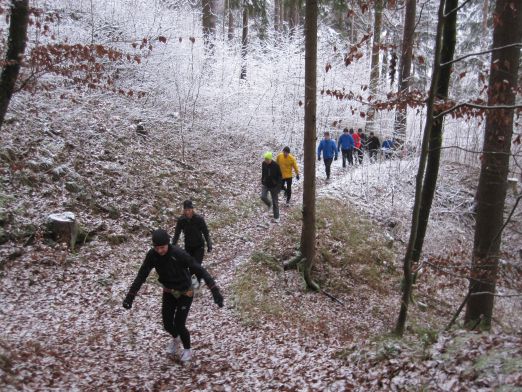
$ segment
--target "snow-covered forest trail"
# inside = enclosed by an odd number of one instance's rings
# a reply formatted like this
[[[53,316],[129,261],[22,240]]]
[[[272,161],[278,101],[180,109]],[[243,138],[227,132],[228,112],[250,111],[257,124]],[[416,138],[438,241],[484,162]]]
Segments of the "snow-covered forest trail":
[[[239,177],[242,181],[234,186],[242,191],[233,194],[227,214],[202,210],[207,215],[215,243],[214,252],[206,257],[205,262],[223,289],[226,306],[222,310],[215,306],[207,289],[203,288],[194,301],[188,322],[192,335],[194,358],[191,368],[185,368],[166,357],[165,348],[169,340],[161,325],[160,316],[161,289],[152,277],[143,287],[130,313],[121,307],[121,301],[149,245],[148,238],[142,237],[118,246],[113,246],[94,241],[83,246],[78,253],[58,252],[41,244],[27,250],[5,273],[1,293],[5,307],[2,312],[5,323],[3,349],[9,353],[12,374],[5,375],[9,383],[7,389],[35,389],[44,388],[94,390],[107,388],[121,390],[256,390],[265,389],[298,390],[307,385],[310,390],[322,390],[328,385],[341,391],[349,384],[348,369],[333,355],[343,347],[337,336],[328,336],[327,330],[302,331],[292,326],[294,320],[261,320],[256,326],[248,326],[239,319],[231,302],[231,284],[237,267],[249,259],[261,242],[273,235],[271,219],[259,200],[258,169],[261,159],[256,159]],[[301,292],[299,279],[295,272],[287,272],[288,279],[280,285],[291,284],[292,296],[304,296],[322,323],[334,318],[338,310],[328,298]],[[206,162],[200,159],[199,171],[211,170],[229,172],[232,164],[237,172],[241,172],[241,162],[233,159],[213,159]],[[229,214],[235,223],[218,226],[212,220],[213,213],[223,219]],[[300,188],[296,185],[292,203],[300,203]],[[283,205],[281,226],[285,225],[289,208]],[[238,219],[245,207],[248,213]]]
[[[172,126],[157,113],[141,113],[155,122],[145,123],[146,137],[136,135],[133,117],[122,103],[86,103],[84,108],[95,116],[77,114],[74,104],[60,112],[39,110],[40,116],[8,127],[16,165],[26,165],[23,171],[10,169],[5,192],[18,196],[7,200],[7,206],[18,213],[18,224],[42,221],[49,212],[71,208],[89,229],[101,227],[97,235],[73,253],[42,240],[37,231],[24,247],[2,247],[3,260],[0,319],[4,327],[0,344],[3,364],[1,378],[5,390],[296,390],[334,390],[399,388],[409,383],[416,386],[450,383],[441,390],[450,390],[460,375],[439,367],[436,362],[409,364],[411,353],[404,349],[387,361],[374,362],[371,352],[378,353],[373,336],[384,336],[392,328],[398,306],[399,278],[383,274],[387,265],[397,268],[398,261],[391,258],[379,269],[366,269],[379,283],[363,280],[354,269],[322,271],[327,281],[339,281],[344,290],[332,292],[345,304],[340,306],[325,296],[304,291],[299,273],[271,271],[255,280],[258,272],[253,256],[268,243],[288,259],[298,243],[289,228],[299,229],[300,182],[294,188],[293,207],[281,206],[282,222],[276,226],[258,197],[262,151],[283,147],[279,142],[248,134],[230,134],[216,129],[193,132],[187,142],[185,164],[170,152],[180,150],[179,139],[172,136]],[[183,199],[194,198],[197,211],[205,215],[216,246],[204,262],[224,291],[225,307],[219,310],[205,287],[195,298],[188,321],[195,356],[190,367],[184,367],[164,355],[169,338],[160,325],[161,289],[152,273],[128,312],[120,304],[150,244],[150,230],[160,225],[172,231]],[[410,205],[414,162],[395,160],[344,170],[335,161],[331,182],[325,183],[322,162],[317,165],[318,193],[333,209],[335,200],[355,207],[353,214],[370,216],[379,225],[387,226],[393,219],[397,244],[404,240],[404,224]],[[252,276],[246,282],[263,311],[245,319],[241,305],[232,301],[245,268]],[[470,238],[466,220],[434,226],[433,239]],[[451,200],[440,201],[444,209],[460,211],[469,194],[451,191]],[[461,181],[452,167],[445,167],[444,183],[450,189]],[[515,355],[512,341],[493,338],[491,345],[499,344]],[[326,244],[341,255],[349,250],[341,241]],[[443,323],[451,313],[451,307],[439,311]],[[23,160],[24,151],[31,151],[32,161]],[[335,229],[326,224],[320,237]],[[65,175],[55,176],[53,167],[60,168]],[[442,354],[447,349],[443,340],[438,349]],[[439,248],[436,241],[426,249]],[[76,123],[67,121],[73,112]],[[20,106],[20,119],[27,108]],[[365,258],[362,264],[372,267]]]

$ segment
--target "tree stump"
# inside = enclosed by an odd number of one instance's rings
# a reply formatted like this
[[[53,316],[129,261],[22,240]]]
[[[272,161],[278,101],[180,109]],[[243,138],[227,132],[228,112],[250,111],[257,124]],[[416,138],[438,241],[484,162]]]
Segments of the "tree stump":
[[[74,250],[78,235],[79,230],[79,226],[76,220],[74,213],[70,212],[63,212],[49,215],[47,219],[47,227],[54,241],[62,243],[63,242],[67,243],[71,250]]]

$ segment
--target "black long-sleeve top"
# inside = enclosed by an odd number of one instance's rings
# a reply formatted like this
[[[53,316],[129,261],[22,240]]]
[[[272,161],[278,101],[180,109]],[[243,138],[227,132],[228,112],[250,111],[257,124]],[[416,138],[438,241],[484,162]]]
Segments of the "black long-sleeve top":
[[[204,246],[203,236],[209,248],[212,246],[207,225],[203,217],[194,213],[190,219],[185,216],[182,216],[178,218],[172,243],[176,245],[179,239],[181,233],[183,230],[184,236],[185,248],[195,248]]]
[[[376,136],[370,136],[368,140],[367,145],[369,150],[378,150],[380,147],[380,141],[378,137]]]
[[[262,167],[262,176],[261,181],[263,185],[269,188],[273,188],[277,186],[281,186],[282,176],[280,168],[278,164],[273,160],[268,164],[263,160]]]
[[[189,268],[197,274],[201,276],[207,285],[211,288],[215,285],[215,281],[206,270],[200,265],[186,252],[178,246],[169,245],[169,250],[164,256],[160,256],[153,248],[149,250],[129,290],[129,294],[137,294],[142,285],[146,280],[153,267],[159,275],[158,281],[166,288],[182,291],[188,290],[191,286],[191,275]]]

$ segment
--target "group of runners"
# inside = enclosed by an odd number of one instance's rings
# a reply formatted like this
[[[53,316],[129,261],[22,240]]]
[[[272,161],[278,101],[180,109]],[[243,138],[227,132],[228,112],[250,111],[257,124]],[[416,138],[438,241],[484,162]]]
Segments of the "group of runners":
[[[224,299],[214,279],[202,265],[206,247],[208,253],[212,252],[212,244],[207,225],[203,217],[195,213],[192,201],[186,200],[183,204],[183,215],[178,218],[173,238],[171,239],[167,231],[159,228],[152,233],[152,247],[148,252],[123,302],[124,309],[131,309],[133,301],[153,268],[157,271],[159,281],[163,287],[162,306],[162,319],[164,328],[171,336],[166,352],[172,356],[178,356],[182,363],[190,362],[192,355],[190,334],[186,326],[186,322],[193,300],[195,290],[199,289],[202,279],[210,290],[214,301],[219,307],[223,307]],[[279,192],[283,190],[287,205],[291,201],[293,176],[299,181],[299,170],[296,158],[290,152],[288,145],[274,159],[273,152],[266,152],[263,157],[261,183],[261,199],[272,212],[275,223],[279,221]],[[324,132],[324,137],[319,144],[317,151],[318,161],[323,157],[327,179],[330,178],[332,160],[337,160],[339,152],[342,152],[343,167],[357,163],[362,165],[365,147],[369,150],[370,160],[374,160],[381,146],[378,138],[371,132],[367,139],[360,129],[356,132],[351,129],[345,128],[337,143],[331,139],[330,132]],[[184,236],[184,250],[177,245],[182,232]],[[393,146],[389,145],[390,152]]]
[[[153,269],[157,271],[159,281],[163,287],[162,306],[162,319],[164,328],[171,336],[166,352],[173,357],[179,357],[182,363],[188,363],[192,358],[190,334],[186,326],[186,321],[192,304],[195,291],[200,287],[201,279],[205,282],[211,293],[214,301],[219,307],[223,307],[224,299],[214,279],[202,265],[205,252],[205,242],[207,252],[212,252],[212,243],[206,223],[203,217],[195,213],[192,201],[188,200],[183,203],[183,215],[178,218],[172,242],[168,233],[162,229],[155,230],[152,234],[152,248],[148,251],[142,264],[123,302],[123,308],[131,309],[133,302],[141,287]],[[184,232],[184,250],[177,245],[181,232]]]
[[[319,145],[316,153],[320,162],[322,154],[327,180],[330,179],[332,161],[338,159],[339,151],[342,155],[342,165],[345,169],[347,165],[362,164],[364,157],[364,151],[367,150],[369,154],[369,158],[370,162],[375,162],[382,151],[385,158],[388,159],[392,157],[394,147],[393,142],[390,138],[386,138],[381,145],[379,138],[371,131],[367,137],[363,132],[361,128],[357,130],[345,128],[340,136],[337,143],[332,139],[329,131],[324,132],[324,136]]]

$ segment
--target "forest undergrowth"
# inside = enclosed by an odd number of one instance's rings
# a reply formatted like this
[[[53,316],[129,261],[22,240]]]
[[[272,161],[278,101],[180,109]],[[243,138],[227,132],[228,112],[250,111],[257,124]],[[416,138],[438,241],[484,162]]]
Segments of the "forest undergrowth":
[[[322,168],[318,164],[318,255],[313,274],[323,290],[340,301],[336,302],[324,294],[305,291],[299,272],[282,270],[282,264],[299,250],[301,183],[297,183],[291,206],[282,206],[282,224],[272,224],[265,208],[258,200],[262,134],[224,132],[212,126],[191,131],[185,160],[180,160],[181,140],[170,117],[130,99],[85,96],[80,105],[63,100],[61,110],[53,109],[53,100],[32,101],[21,96],[13,104],[0,154],[3,181],[0,198],[2,223],[0,317],[4,329],[0,341],[0,380],[5,390],[74,389],[106,388],[138,390],[314,390],[379,389],[487,390],[506,385],[521,386],[519,315],[499,303],[499,323],[489,335],[471,334],[459,330],[443,331],[466,289],[465,281],[425,268],[418,281],[407,336],[402,342],[390,336],[398,309],[401,261],[408,225],[414,161],[381,162],[344,170],[335,166],[331,183],[324,182]],[[120,303],[149,245],[149,231],[160,226],[172,231],[183,200],[190,198],[208,221],[215,246],[204,262],[223,289],[226,307],[218,311],[205,288],[198,293],[188,323],[192,332],[195,358],[189,370],[165,358],[163,351],[168,339],[159,322],[160,289],[153,276],[143,287],[131,312],[124,311]],[[429,256],[463,257],[472,239],[468,208],[473,201],[461,177],[442,176],[441,198],[434,211],[434,224],[430,228],[426,250]],[[65,210],[74,211],[86,235],[74,253],[44,237],[46,215]],[[444,164],[445,173],[463,171],[456,165]],[[278,145],[280,141],[269,138],[263,145]],[[240,140],[242,149],[228,148]],[[515,255],[516,243],[506,249]]]

